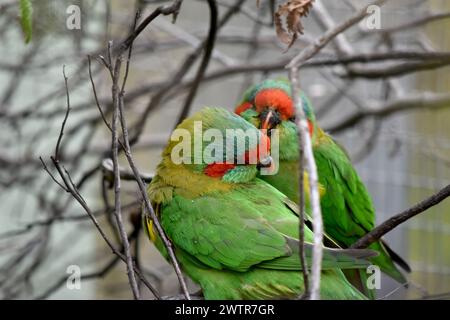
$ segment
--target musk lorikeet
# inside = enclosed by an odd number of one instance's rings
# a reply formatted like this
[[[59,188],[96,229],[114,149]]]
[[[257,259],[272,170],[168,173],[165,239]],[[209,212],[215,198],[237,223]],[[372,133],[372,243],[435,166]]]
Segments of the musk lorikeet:
[[[198,163],[194,163],[194,159],[189,150],[181,152],[177,146],[180,142],[170,140],[162,155],[162,162],[157,166],[156,174],[148,188],[148,194],[165,232],[174,245],[175,253],[183,270],[200,286],[206,299],[276,299],[296,297],[304,290],[298,251],[298,207],[284,195],[269,184],[256,177],[259,163],[267,164],[267,158],[261,159],[259,150],[267,149],[270,140],[263,133],[242,118],[224,109],[205,108],[177,126],[194,137],[194,124],[201,120],[203,136],[212,129],[224,135],[203,143],[200,151],[204,153],[214,147],[216,160],[207,164],[204,158]],[[321,280],[321,297],[325,299],[365,299],[363,295],[348,282],[340,269],[365,268],[369,263],[367,259],[377,254],[371,250],[342,250],[336,244],[335,248],[325,247]],[[236,150],[234,139],[225,138],[227,129],[239,129],[256,135],[255,143],[246,142],[243,150]],[[151,219],[143,213],[143,225],[148,235],[162,254],[168,256],[160,238],[156,235]],[[307,260],[311,263],[313,232],[306,226],[305,235],[306,244],[305,251]],[[175,147],[186,160],[183,164],[173,160]],[[256,163],[251,163],[248,156],[256,153]],[[229,153],[224,150],[235,150],[235,155]],[[196,149],[192,140],[192,146],[191,150]],[[237,159],[244,159],[240,165]],[[334,242],[329,238],[330,247]]]
[[[355,170],[347,153],[333,138],[322,130],[316,122],[312,105],[304,93],[300,91],[300,95],[304,112],[307,119],[313,146],[313,151],[318,170],[319,182],[324,189],[324,193],[321,197],[321,205],[325,231],[343,247],[349,247],[361,237],[374,228],[375,220],[375,210],[369,193]],[[295,109],[291,96],[290,82],[283,80],[272,80],[268,79],[251,87],[246,91],[240,104],[236,107],[235,112],[257,127],[263,129],[273,129],[278,129],[279,137],[279,172],[275,175],[260,176],[262,179],[274,186],[295,202],[298,202],[298,161],[299,155],[297,130],[295,122]],[[398,270],[393,261],[406,271],[410,271],[409,265],[381,240],[369,246],[381,254],[370,260],[388,275],[401,283],[407,283],[404,275]],[[367,295],[373,298],[374,292],[369,290],[365,286],[366,272],[360,271],[356,281],[364,283],[358,285]]]

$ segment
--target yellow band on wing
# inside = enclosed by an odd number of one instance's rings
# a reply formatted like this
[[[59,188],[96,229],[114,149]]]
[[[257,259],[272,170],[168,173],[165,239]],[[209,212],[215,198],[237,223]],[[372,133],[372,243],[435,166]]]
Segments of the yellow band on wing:
[[[309,197],[309,192],[310,188],[309,181],[309,176],[307,172],[305,170],[304,173],[303,178],[305,191],[308,197]],[[324,186],[319,183],[318,185],[318,189],[320,197],[322,197],[326,192],[326,190]]]
[[[146,226],[148,231],[148,235],[151,241],[154,242],[156,241],[156,233],[153,225],[153,221],[150,218],[146,218]]]

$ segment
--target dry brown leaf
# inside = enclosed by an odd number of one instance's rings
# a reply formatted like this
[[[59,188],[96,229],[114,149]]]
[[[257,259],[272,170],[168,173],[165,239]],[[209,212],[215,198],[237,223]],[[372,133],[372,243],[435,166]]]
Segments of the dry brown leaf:
[[[280,40],[284,43],[288,44],[287,50],[289,49],[297,39],[299,35],[303,34],[304,29],[301,20],[302,17],[306,17],[312,7],[314,0],[287,0],[284,4],[280,5],[274,15],[274,21],[277,35]],[[283,17],[286,16],[285,22],[286,28],[283,24]]]

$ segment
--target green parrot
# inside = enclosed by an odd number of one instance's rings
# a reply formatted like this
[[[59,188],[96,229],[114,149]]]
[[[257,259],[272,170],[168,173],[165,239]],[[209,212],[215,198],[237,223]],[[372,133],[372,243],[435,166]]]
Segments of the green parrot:
[[[268,150],[270,141],[266,135],[242,118],[226,110],[217,108],[205,108],[182,122],[177,128],[177,133],[181,132],[183,142],[170,140],[162,155],[162,160],[148,189],[148,194],[162,227],[175,248],[175,253],[184,272],[202,288],[205,299],[278,299],[297,297],[303,290],[303,281],[298,251],[298,207],[277,189],[256,177],[260,165],[267,166],[272,158],[260,150]],[[340,249],[333,240],[326,238],[329,247],[324,247],[321,282],[321,298],[326,299],[365,299],[364,295],[349,283],[340,269],[365,268],[369,263],[368,258],[378,254],[371,250]],[[143,213],[143,226],[150,239],[167,259],[167,252],[161,240],[156,233],[151,219]],[[214,139],[208,144],[203,141],[200,149],[196,148],[195,131],[201,121],[202,135],[214,132]],[[229,130],[237,130],[237,140],[242,133],[249,133],[257,137],[252,144],[250,139],[238,148],[234,138],[226,135]],[[311,266],[313,232],[306,226],[305,231],[305,256]],[[184,161],[174,158],[182,154]],[[180,149],[180,143],[185,143],[185,149]],[[194,141],[184,140],[194,136]],[[213,155],[214,161],[207,155]],[[198,159],[199,154],[204,155]]]
[[[313,146],[313,151],[318,171],[320,185],[325,189],[321,197],[321,206],[325,230],[339,245],[345,248],[350,246],[375,227],[375,210],[369,193],[355,170],[347,153],[333,138],[322,130],[316,122],[311,102],[304,93],[300,91],[300,96],[307,121]],[[251,87],[246,91],[242,100],[235,110],[236,113],[260,129],[267,129],[269,137],[271,129],[278,129],[279,139],[279,170],[277,174],[261,176],[261,178],[275,187],[290,198],[294,202],[298,203],[298,160],[299,156],[297,128],[295,122],[295,109],[291,96],[290,82],[283,80],[273,80],[269,79]],[[406,277],[396,268],[395,262],[406,271],[410,272],[410,266],[381,240],[372,244],[370,248],[380,253],[377,257],[370,259],[374,264],[379,266],[382,271],[394,279],[403,284],[407,282]],[[374,298],[374,290],[368,290],[365,285],[368,275],[364,270],[345,272],[351,282],[371,298]]]

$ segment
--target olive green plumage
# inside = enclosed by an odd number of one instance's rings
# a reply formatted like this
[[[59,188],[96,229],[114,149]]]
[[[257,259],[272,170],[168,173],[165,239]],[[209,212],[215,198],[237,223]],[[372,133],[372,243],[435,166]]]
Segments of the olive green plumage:
[[[284,195],[270,185],[256,177],[258,167],[254,164],[243,164],[232,167],[220,176],[210,176],[205,174],[208,164],[175,164],[170,157],[176,142],[171,141],[162,154],[162,160],[157,169],[156,174],[148,189],[148,193],[163,228],[175,247],[175,251],[183,269],[201,288],[206,299],[278,299],[295,297],[303,291],[303,282],[298,252],[298,224],[297,207]],[[361,268],[369,263],[364,259],[375,254],[370,250],[346,250],[324,248],[324,255],[321,288],[321,294],[323,299],[364,299],[360,292],[350,285],[339,268]],[[203,124],[203,130],[214,128],[223,131],[225,128],[251,130],[261,135],[260,131],[241,118],[225,110],[213,108],[205,108],[178,126],[192,133],[194,121],[201,120]],[[166,254],[164,246],[154,232],[151,221],[144,216],[144,227],[162,254]],[[306,228],[306,254],[309,262],[311,258],[311,244],[313,235],[310,229]],[[223,155],[223,160],[230,160],[227,155]],[[252,149],[249,144],[245,151]]]
[[[372,229],[375,223],[375,210],[370,195],[353,166],[345,150],[318,126],[315,120],[312,105],[303,92],[301,92],[301,99],[304,111],[312,129],[311,135],[313,144],[313,151],[319,175],[319,182],[324,189],[324,193],[321,198],[321,205],[324,224],[326,232],[343,247],[348,247]],[[274,186],[296,202],[298,201],[298,166],[294,166],[299,157],[296,125],[292,119],[286,120],[280,119],[277,109],[281,110],[283,106],[274,98],[274,106],[267,105],[267,109],[274,109],[275,119],[272,127],[279,129],[280,143],[280,170],[278,174],[273,176],[261,176],[261,178]],[[242,102],[250,102],[251,106],[240,114],[244,118],[259,128],[265,120],[261,118],[262,110],[257,111],[255,105],[255,98],[260,91],[274,89],[280,89],[291,95],[289,82],[281,80],[267,80],[248,89],[244,95]],[[408,272],[409,266],[382,241],[371,244],[370,248],[378,251],[380,255],[370,260],[384,272],[401,283],[406,283],[406,279],[393,263],[393,259]],[[364,289],[369,296],[373,297],[373,292]]]

